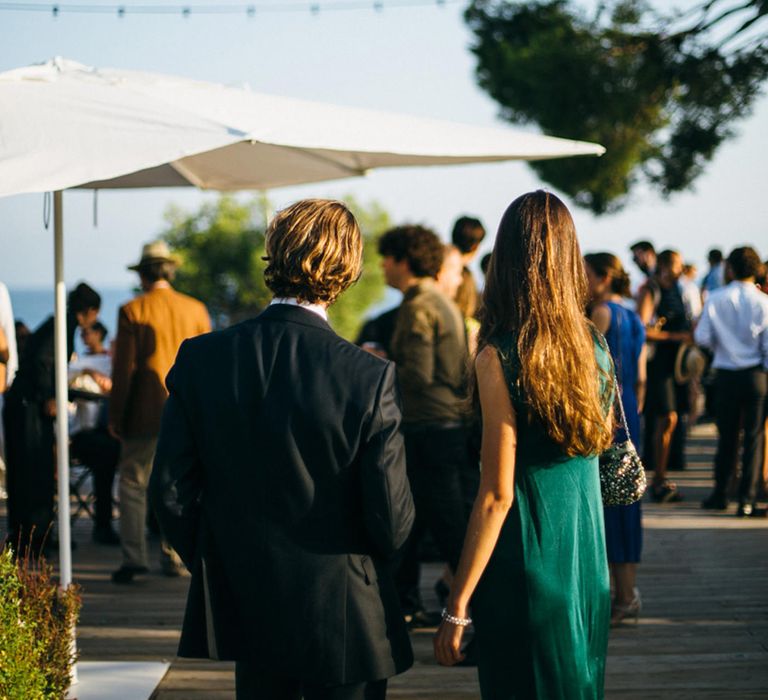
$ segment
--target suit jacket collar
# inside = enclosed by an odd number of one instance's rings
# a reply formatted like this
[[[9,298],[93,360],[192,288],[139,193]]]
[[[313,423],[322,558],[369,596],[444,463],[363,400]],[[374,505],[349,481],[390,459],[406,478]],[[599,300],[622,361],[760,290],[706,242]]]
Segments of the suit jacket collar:
[[[333,330],[327,321],[323,319],[317,314],[301,307],[287,304],[274,304],[266,308],[257,318],[267,320],[287,321],[304,325],[314,327],[333,332]]]

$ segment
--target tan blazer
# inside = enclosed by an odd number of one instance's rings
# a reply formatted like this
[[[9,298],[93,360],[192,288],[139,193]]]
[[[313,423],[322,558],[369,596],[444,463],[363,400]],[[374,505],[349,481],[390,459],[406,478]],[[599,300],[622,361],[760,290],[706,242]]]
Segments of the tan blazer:
[[[168,394],[165,385],[165,378],[175,360],[179,347],[184,340],[210,331],[210,320],[205,306],[198,300],[169,288],[158,288],[143,294],[121,307],[118,316],[118,326],[113,363],[113,384],[110,400],[110,424],[122,438],[154,437],[159,433],[162,410]]]

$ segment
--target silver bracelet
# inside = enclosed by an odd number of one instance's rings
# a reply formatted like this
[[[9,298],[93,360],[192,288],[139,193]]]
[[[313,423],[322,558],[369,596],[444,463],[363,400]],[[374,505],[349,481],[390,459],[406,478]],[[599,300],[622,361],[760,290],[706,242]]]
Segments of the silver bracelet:
[[[447,608],[443,608],[441,615],[442,620],[447,622],[458,626],[465,627],[472,624],[472,619],[468,617],[467,618],[463,618],[452,615],[448,613]]]

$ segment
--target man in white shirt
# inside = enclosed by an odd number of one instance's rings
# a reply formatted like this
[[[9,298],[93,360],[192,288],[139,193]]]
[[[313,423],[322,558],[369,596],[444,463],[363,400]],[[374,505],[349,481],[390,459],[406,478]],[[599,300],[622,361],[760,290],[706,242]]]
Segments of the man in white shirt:
[[[695,323],[701,315],[703,308],[701,293],[699,287],[695,281],[697,271],[696,266],[690,263],[683,264],[683,273],[680,278],[679,283],[687,313],[691,321]]]
[[[764,410],[768,384],[768,297],[756,288],[755,279],[763,266],[754,248],[742,247],[732,251],[727,260],[727,277],[732,280],[728,285],[712,292],[707,298],[701,318],[694,335],[696,343],[712,350],[714,355],[713,366],[717,370],[716,387],[718,400],[717,421],[719,436],[715,465],[715,490],[702,504],[704,509],[724,510],[727,506],[727,487],[737,454],[740,425],[745,430],[742,460],[742,476],[739,488],[739,504],[737,515],[741,517],[766,515],[755,508],[756,482],[761,455],[759,449],[764,433]]]

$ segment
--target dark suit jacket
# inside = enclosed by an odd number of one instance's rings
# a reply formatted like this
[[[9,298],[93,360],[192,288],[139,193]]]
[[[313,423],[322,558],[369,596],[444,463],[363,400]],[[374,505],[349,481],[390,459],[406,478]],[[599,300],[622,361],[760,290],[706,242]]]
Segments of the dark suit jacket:
[[[406,472],[394,367],[338,337],[324,321],[307,309],[277,304],[253,320],[184,342],[166,382],[170,393],[165,409],[149,492],[165,535],[193,574],[179,651],[180,656],[244,660],[307,682],[336,685],[385,678],[405,670],[412,664],[412,653],[388,567],[388,559],[403,544],[411,528],[414,512]]]
[[[55,348],[54,344],[55,326],[54,316],[50,316],[38,327],[27,340],[24,351],[19,359],[19,370],[6,396],[10,400],[24,400],[41,404],[48,400],[55,398]],[[75,315],[68,312],[66,336],[67,342],[67,358],[71,357],[74,351],[74,337],[78,327]]]

